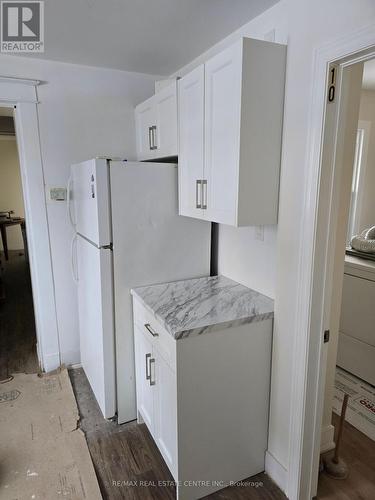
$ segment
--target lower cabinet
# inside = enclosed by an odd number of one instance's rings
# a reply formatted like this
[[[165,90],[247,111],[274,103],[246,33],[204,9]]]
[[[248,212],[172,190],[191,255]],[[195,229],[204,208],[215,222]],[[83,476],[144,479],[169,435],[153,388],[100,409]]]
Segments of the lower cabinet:
[[[143,333],[136,324],[134,328],[135,334],[136,370],[137,396],[138,420],[144,420],[173,476],[176,477],[177,455],[177,449],[176,388],[176,374],[164,359],[156,347],[148,338],[149,332]]]
[[[177,403],[176,399],[177,385],[176,374],[164,360],[157,350],[155,352],[155,380],[157,383],[154,394],[154,421],[155,423],[154,436],[156,443],[173,476],[177,478],[177,414],[176,416]]]
[[[142,417],[146,424],[152,434],[154,433],[154,399],[153,382],[151,378],[152,360],[154,360],[153,355],[153,347],[151,342],[135,327],[135,348],[137,363],[136,367],[137,389],[137,400],[138,410],[142,415]]]
[[[272,329],[272,319],[242,325],[175,340],[145,307],[133,295],[137,400],[138,422],[146,424],[175,481],[178,500],[196,500],[226,487],[232,482],[237,482],[264,471],[265,454],[267,445]]]
[[[346,256],[343,285],[337,361],[337,365],[360,378],[373,385],[375,384],[375,325],[375,267],[373,262]]]

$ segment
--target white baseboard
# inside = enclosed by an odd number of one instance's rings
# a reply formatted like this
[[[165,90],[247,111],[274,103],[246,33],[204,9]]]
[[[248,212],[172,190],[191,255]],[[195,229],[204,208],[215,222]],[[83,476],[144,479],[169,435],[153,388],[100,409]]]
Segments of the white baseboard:
[[[49,354],[43,356],[43,369],[45,373],[48,373],[57,369],[60,367],[60,357],[59,352],[55,353]]]
[[[68,368],[71,369],[77,369],[82,368],[82,364],[80,363],[76,363],[68,365]]]
[[[287,471],[285,467],[268,451],[266,451],[265,460],[265,471],[270,477],[285,494],[287,485]]]
[[[334,440],[334,430],[335,432],[334,426],[330,424],[322,428],[321,434],[321,438],[320,453],[324,453],[333,449],[334,449],[335,445]]]

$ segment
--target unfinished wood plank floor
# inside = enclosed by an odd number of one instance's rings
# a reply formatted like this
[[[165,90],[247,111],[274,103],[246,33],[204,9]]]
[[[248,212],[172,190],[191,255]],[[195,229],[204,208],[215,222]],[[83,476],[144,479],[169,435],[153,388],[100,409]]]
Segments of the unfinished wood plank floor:
[[[139,425],[134,422],[121,425],[104,420],[99,409],[82,368],[69,371],[81,418],[81,427],[85,434],[104,500],[174,500],[176,496],[174,486],[157,486],[159,481],[174,481],[164,461],[152,439],[145,425]],[[285,500],[285,496],[269,478],[266,474],[260,474],[251,478],[252,482],[259,486],[241,486],[231,487],[206,497],[210,500]],[[132,481],[139,486],[133,486]]]
[[[0,305],[0,381],[5,379],[10,375],[17,372],[36,373],[39,369],[36,348],[36,337],[34,313],[29,268],[24,256],[17,251],[9,251],[9,261],[1,259],[4,270],[3,276],[4,287],[6,296]]]
[[[341,456],[345,460],[349,467],[349,476],[344,480],[336,480],[329,477],[324,472],[320,474],[318,488],[318,494],[317,498],[320,500],[371,500],[375,499],[375,442],[370,439],[347,422],[345,422],[341,451]],[[333,424],[337,425],[339,419],[337,415],[333,414]]]

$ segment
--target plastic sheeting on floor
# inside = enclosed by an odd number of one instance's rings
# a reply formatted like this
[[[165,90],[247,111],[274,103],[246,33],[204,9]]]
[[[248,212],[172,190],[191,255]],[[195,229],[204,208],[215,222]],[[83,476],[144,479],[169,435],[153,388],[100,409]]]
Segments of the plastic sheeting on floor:
[[[84,435],[77,427],[79,414],[67,371],[63,369],[61,373],[39,377],[35,374],[15,374],[13,380],[0,385],[0,500],[18,499],[49,500],[57,498],[72,500],[101,500],[101,495]]]

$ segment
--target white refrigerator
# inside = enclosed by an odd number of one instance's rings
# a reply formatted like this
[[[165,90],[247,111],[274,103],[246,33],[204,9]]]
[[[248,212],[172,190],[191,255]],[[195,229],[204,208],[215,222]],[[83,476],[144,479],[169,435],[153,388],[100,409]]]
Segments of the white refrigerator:
[[[210,265],[211,223],[178,216],[177,165],[169,163],[146,163],[94,159],[72,166],[68,211],[72,210],[72,217],[76,232],[76,249],[81,363],[105,419],[117,416],[118,424],[136,419],[135,373],[131,299],[130,289],[134,287],[209,275]]]

